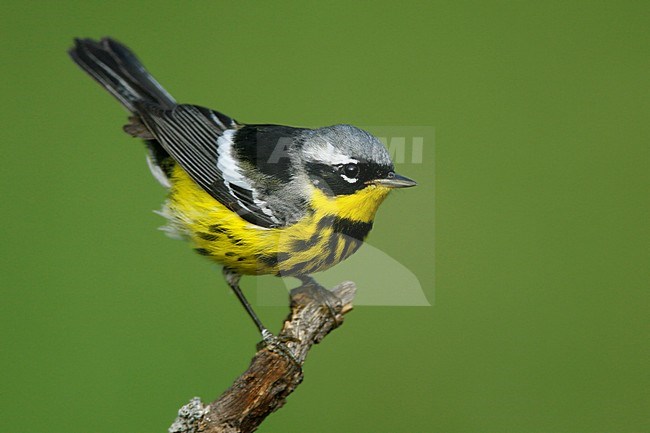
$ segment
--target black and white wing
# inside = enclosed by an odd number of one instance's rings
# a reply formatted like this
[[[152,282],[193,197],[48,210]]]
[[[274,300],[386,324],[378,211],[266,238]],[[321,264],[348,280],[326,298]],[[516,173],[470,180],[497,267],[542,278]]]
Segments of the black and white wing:
[[[214,198],[249,222],[264,227],[274,227],[286,225],[295,219],[295,209],[277,200],[276,195],[268,194],[279,184],[286,183],[289,164],[287,158],[273,165],[258,156],[268,154],[266,146],[273,147],[270,139],[294,129],[286,127],[271,127],[262,132],[256,127],[239,125],[231,118],[213,110],[191,105],[178,105],[168,92],[151,76],[132,52],[125,46],[110,38],[105,38],[99,41],[88,39],[77,39],[75,45],[69,52],[74,61],[112,94],[132,113],[131,123],[124,128],[127,133],[147,140],[150,164],[154,176],[167,186],[167,174],[160,165],[169,155],[187,172],[192,179]],[[269,204],[265,197],[276,199],[273,203]],[[244,139],[237,138],[242,131]]]
[[[235,120],[218,112],[206,108],[190,105],[178,105],[170,110],[163,110],[156,106],[147,104],[137,108],[137,112],[146,126],[169,154],[189,175],[192,179],[214,198],[247,221],[266,228],[283,226],[290,218],[284,214],[283,209],[273,209],[265,198],[266,190],[245,174],[246,170],[244,166],[247,162],[241,160],[236,148],[237,135],[243,130],[251,127],[237,124]]]

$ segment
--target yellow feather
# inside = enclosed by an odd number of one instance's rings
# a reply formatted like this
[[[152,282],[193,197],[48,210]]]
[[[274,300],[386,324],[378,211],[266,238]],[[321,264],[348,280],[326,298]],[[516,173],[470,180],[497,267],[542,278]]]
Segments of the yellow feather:
[[[270,274],[283,275],[306,274],[324,270],[336,264],[354,252],[361,243],[357,240],[334,232],[333,227],[319,223],[325,218],[343,218],[358,222],[371,223],[379,206],[388,194],[389,188],[371,185],[351,195],[329,197],[313,186],[310,207],[315,211],[307,213],[299,222],[287,227],[268,229],[249,223],[217,201],[194,182],[184,170],[176,165],[171,178],[172,186],[165,213],[172,219],[171,224],[187,234],[197,250],[211,259],[242,274]]]

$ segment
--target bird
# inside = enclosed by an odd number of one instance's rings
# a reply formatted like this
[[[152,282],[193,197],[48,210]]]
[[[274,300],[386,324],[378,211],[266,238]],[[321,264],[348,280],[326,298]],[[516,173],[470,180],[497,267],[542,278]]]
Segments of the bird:
[[[189,240],[196,252],[223,266],[223,276],[261,333],[264,342],[277,344],[277,339],[262,323],[239,287],[243,275],[261,275],[290,276],[316,284],[311,275],[334,266],[358,250],[372,228],[377,210],[391,190],[415,186],[417,182],[396,173],[389,152],[379,140],[364,130],[347,124],[339,124],[315,129],[269,124],[247,124],[214,110],[191,104],[179,104],[152,76],[129,48],[112,38],[105,37],[98,40],[77,38],[68,53],[72,60],[119,101],[129,114],[129,123],[122,128],[130,135],[144,140],[148,165],[153,175],[169,192],[159,214],[166,218],[166,224],[162,229],[171,237]]]

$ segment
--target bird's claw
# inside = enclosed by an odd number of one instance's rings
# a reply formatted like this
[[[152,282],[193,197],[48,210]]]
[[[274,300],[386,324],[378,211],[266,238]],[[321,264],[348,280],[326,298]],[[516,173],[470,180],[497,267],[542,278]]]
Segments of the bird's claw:
[[[337,307],[340,312],[340,300],[329,290],[318,283],[313,277],[307,275],[298,277],[301,281],[304,287],[308,287],[313,289],[314,296],[318,299],[319,303],[327,308],[329,314],[334,321],[335,326],[341,325],[342,321],[342,316],[337,311]]]

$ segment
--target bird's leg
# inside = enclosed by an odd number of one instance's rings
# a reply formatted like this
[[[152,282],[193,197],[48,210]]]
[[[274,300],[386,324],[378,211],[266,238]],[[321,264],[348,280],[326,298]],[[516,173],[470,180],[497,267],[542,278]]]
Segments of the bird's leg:
[[[314,288],[314,295],[319,299],[320,303],[328,309],[330,315],[338,327],[342,322],[341,316],[337,312],[336,306],[340,306],[340,300],[327,289],[318,283],[314,278],[309,275],[301,275],[296,277],[301,281],[303,286]]]
[[[281,340],[281,339],[272,334],[263,324],[244,295],[239,286],[241,275],[229,269],[224,267],[223,272],[225,278],[228,284],[236,295],[248,314],[251,318],[260,332],[265,346],[280,353],[290,360],[294,364],[301,369],[301,365],[291,352]]]

